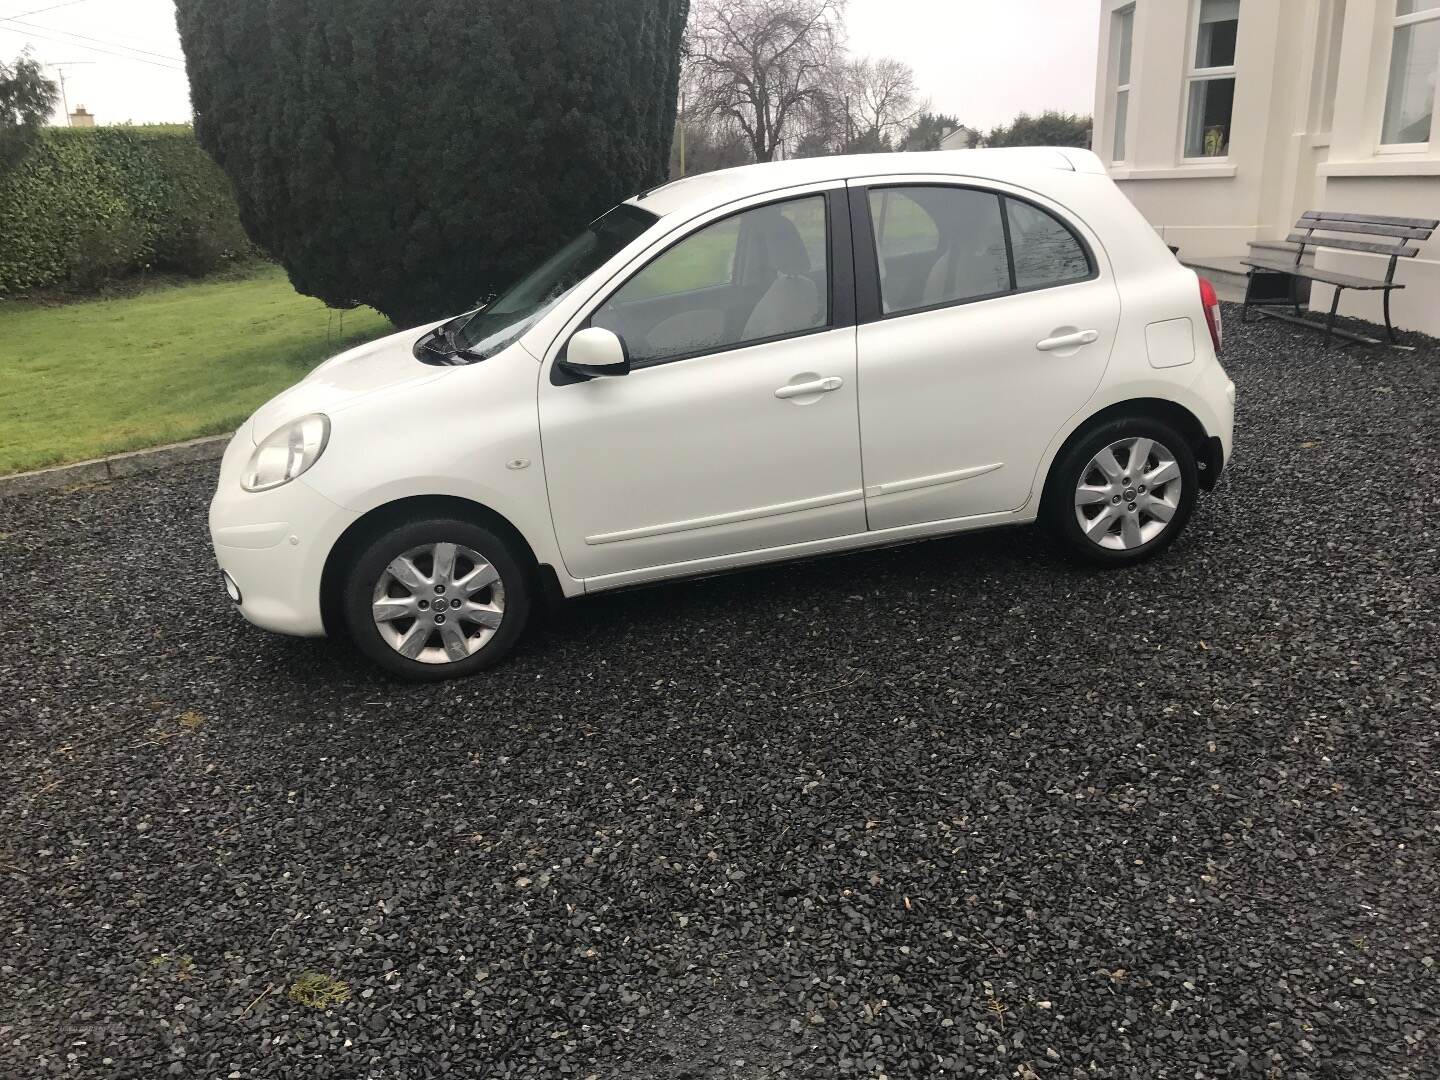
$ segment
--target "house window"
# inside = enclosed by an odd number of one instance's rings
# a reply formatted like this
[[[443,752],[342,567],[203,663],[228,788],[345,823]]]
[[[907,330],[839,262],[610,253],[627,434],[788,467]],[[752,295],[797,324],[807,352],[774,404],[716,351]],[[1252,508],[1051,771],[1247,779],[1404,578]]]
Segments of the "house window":
[[[1440,71],[1440,0],[1396,0],[1388,84],[1380,143],[1387,146],[1423,145],[1430,141],[1437,94],[1437,75]]]
[[[1187,80],[1187,110],[1184,151],[1185,158],[1212,158],[1228,156],[1236,79],[1235,63],[1240,0],[1198,0],[1193,48]]]
[[[1130,93],[1134,14],[1136,9],[1132,5],[1114,13],[1111,39],[1116,58],[1115,67],[1112,162],[1123,162],[1126,158],[1128,107]]]

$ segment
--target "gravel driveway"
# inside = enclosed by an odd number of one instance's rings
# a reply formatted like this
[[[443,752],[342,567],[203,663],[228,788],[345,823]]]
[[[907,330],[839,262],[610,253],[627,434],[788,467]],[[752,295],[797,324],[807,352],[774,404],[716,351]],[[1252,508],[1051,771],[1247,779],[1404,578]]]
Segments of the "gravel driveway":
[[[1440,760],[1437,756],[1437,505],[1440,501],[1440,348],[1321,353],[1316,337],[1273,323],[1243,327],[1231,308],[1227,365],[1240,387],[1240,443],[1227,486],[1203,501],[1187,535],[1160,562],[1110,574],[1059,564],[1032,529],[973,536],[587,600],[529,637],[511,664],[466,683],[421,688],[384,682],[332,643],[275,638],[244,625],[224,600],[204,530],[213,466],[0,505],[0,731],[0,1076],[684,1079],[688,1078],[1435,1078],[1440,1072]],[[315,1009],[288,996],[306,972],[339,979],[342,1002]]]

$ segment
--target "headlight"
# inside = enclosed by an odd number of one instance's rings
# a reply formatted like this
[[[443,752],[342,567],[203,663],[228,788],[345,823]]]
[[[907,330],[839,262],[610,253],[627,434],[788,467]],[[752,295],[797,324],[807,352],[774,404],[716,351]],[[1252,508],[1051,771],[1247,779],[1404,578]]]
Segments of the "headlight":
[[[326,447],[330,430],[329,418],[323,414],[315,413],[300,418],[275,431],[257,446],[242,476],[242,488],[254,492],[275,488],[295,479],[316,463]]]

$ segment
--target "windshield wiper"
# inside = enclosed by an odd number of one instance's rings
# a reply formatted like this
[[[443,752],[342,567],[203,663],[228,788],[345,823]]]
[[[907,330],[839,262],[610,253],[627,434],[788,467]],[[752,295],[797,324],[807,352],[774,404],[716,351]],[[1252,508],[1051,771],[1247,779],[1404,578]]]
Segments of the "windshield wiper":
[[[462,362],[472,362],[476,357],[467,350],[456,349],[450,338],[437,328],[428,332],[416,341],[412,351],[416,358],[424,361],[423,353],[435,358],[425,362],[457,366]]]
[[[469,362],[474,362],[484,359],[480,355],[459,344],[457,337],[458,332],[470,323],[467,318],[464,325],[453,330],[443,330],[444,338],[451,357],[460,357]]]
[[[417,359],[423,359],[419,353],[423,352],[437,359],[428,362],[456,366],[483,360],[482,356],[459,344],[454,331],[448,330],[442,325],[431,330],[417,340],[413,350]]]

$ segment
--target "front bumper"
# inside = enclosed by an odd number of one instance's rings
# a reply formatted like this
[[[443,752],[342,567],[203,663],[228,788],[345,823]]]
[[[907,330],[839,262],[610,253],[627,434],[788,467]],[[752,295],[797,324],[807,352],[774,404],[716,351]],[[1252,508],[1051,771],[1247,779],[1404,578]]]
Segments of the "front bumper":
[[[359,516],[330,501],[299,479],[269,491],[253,493],[242,489],[239,476],[255,446],[243,429],[231,441],[222,460],[217,490],[210,507],[209,522],[215,556],[223,573],[228,575],[242,598],[236,606],[247,620],[264,629],[298,636],[324,636],[320,584],[325,562],[336,541]]]

